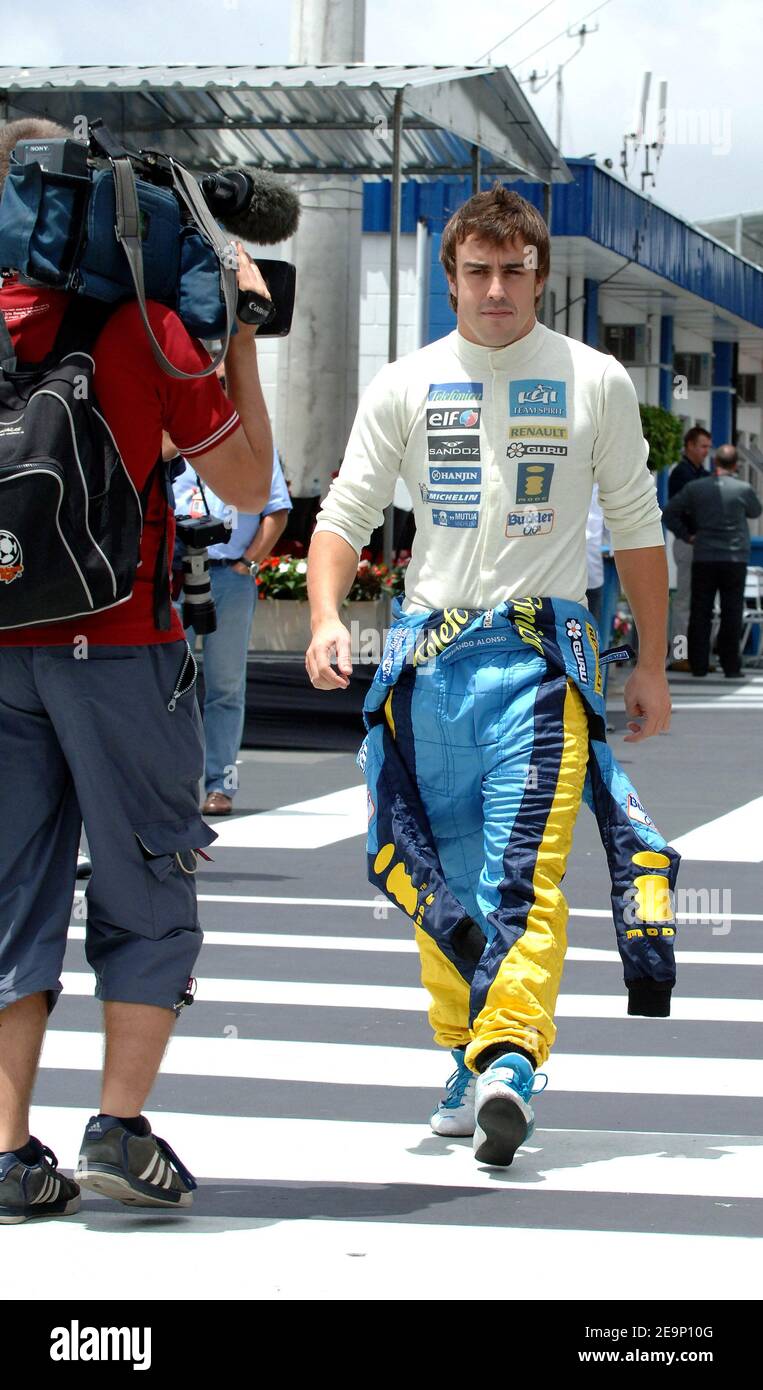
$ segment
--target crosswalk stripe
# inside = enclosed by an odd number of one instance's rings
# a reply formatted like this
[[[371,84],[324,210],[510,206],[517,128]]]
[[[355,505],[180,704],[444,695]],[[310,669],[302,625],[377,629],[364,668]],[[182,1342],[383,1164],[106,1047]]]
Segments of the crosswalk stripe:
[[[417,954],[417,947],[414,940],[398,938],[377,938],[314,936],[270,933],[204,930],[205,943],[210,946],[236,946],[273,948],[387,952]],[[68,935],[71,940],[85,940],[85,927],[69,927]]]
[[[543,1269],[543,1300],[570,1300],[572,1269],[576,1288],[598,1299],[605,1270],[606,1289],[615,1288],[620,1299],[642,1300],[659,1275],[660,1287],[681,1289],[681,1299],[708,1299],[708,1270],[723,1269],[723,1297],[744,1300],[760,1284],[760,1242],[747,1237],[580,1229],[580,1216],[560,1231],[536,1225],[494,1231],[481,1225],[399,1220],[348,1220],[340,1208],[332,1220],[331,1195],[315,1190],[316,1215],[285,1220],[266,1213],[256,1188],[252,1199],[245,1191],[231,1191],[224,1216],[204,1213],[204,1191],[182,1223],[151,1220],[106,1202],[93,1202],[84,1220],[24,1225],[21,1239],[13,1241],[14,1274],[19,1288],[32,1287],[42,1265],[51,1280],[62,1285],[76,1268],[79,1298],[102,1295],[102,1262],[93,1262],[94,1244],[106,1242],[118,1223],[130,1237],[119,1239],[119,1259],[109,1260],[108,1299],[131,1302],[148,1269],[171,1269],[173,1297],[197,1301],[204,1286],[201,1270],[211,1271],[214,1299],[341,1301],[421,1300],[423,1288],[428,1299],[453,1300],[454,1270],[472,1287],[470,1273],[477,1268],[481,1285],[493,1289],[505,1288],[508,1246],[513,1267],[519,1270]],[[441,1209],[444,1218],[452,1205],[447,1201]],[[407,1209],[416,1211],[414,1194]]]
[[[760,863],[763,858],[763,836],[760,831],[763,820],[763,797],[758,797],[734,809],[699,826],[674,840],[672,846],[686,859],[734,862]]]
[[[230,946],[275,949],[418,954],[418,949],[414,940],[401,938],[365,938],[352,936],[342,937],[228,931],[204,929],[205,944],[210,947]],[[763,966],[763,952],[699,951],[683,950],[676,951],[679,963],[739,966]],[[602,948],[568,947],[566,961],[619,962],[618,951]],[[85,927],[69,926],[68,936],[71,941],[85,941]]]
[[[402,916],[389,904],[387,899],[380,895],[373,900],[363,899],[300,898],[221,894],[206,894],[198,893],[197,898],[199,903],[214,903],[239,905],[296,906],[308,909],[319,907],[371,909],[380,913],[379,920],[386,920],[394,914],[396,919],[402,922]],[[570,907],[567,914],[573,918],[604,920],[612,920],[611,909],[583,908]],[[728,913],[724,911],[723,916],[724,921],[763,922],[763,913]],[[680,925],[707,921],[707,915],[698,912],[687,913],[678,912],[675,918]],[[84,890],[75,890],[75,899],[83,900]]]
[[[161,1124],[195,1176],[228,1181],[256,1181],[392,1184],[418,1184],[430,1187],[489,1188],[503,1187],[522,1191],[660,1194],[734,1199],[763,1197],[763,1141],[755,1138],[683,1134],[678,1135],[598,1130],[542,1129],[542,1101],[537,1105],[540,1127],[523,1151],[529,1162],[499,1175],[475,1163],[470,1142],[438,1139],[431,1135],[425,1113],[420,1124],[407,1124],[247,1117],[207,1116],[201,1125],[197,1116],[185,1113],[161,1115]],[[40,1123],[67,1152],[79,1141],[82,1116],[54,1107],[39,1107]]]
[[[388,1087],[442,1087],[450,1059],[435,1050],[371,1045],[241,1039],[231,1036],[220,1038],[176,1035],[171,1041],[162,1067],[162,1073]],[[717,1058],[622,1056],[554,1053],[544,1068],[555,1090],[599,1093],[710,1096],[721,1095],[759,1098],[763,1084],[763,1060],[737,1058],[733,1063]],[[102,1043],[99,1033],[49,1029],[43,1048],[41,1066],[48,1068],[98,1071],[102,1062]]]
[[[367,832],[367,795],[364,783],[349,788],[268,811],[236,817],[223,823],[215,823],[219,838],[215,845],[223,848],[258,848],[317,849]]]
[[[673,701],[672,706],[672,711],[697,710],[711,710],[715,712],[736,711],[748,709],[763,709],[763,699],[757,699],[753,701],[742,701],[738,697],[732,700],[719,699],[715,701]]]
[[[399,986],[369,986],[349,984],[227,978],[211,978],[200,976],[196,998],[198,1002],[241,1003],[303,1007],[355,1008],[364,1010],[427,1011],[431,997],[423,988]],[[671,1020],[763,1023],[763,1000],[720,998],[677,997],[671,1002]],[[626,994],[619,995],[559,994],[556,1016],[576,1018],[621,1019],[625,1017]],[[80,996],[94,996],[95,977],[85,972],[63,972],[61,979],[65,993]]]

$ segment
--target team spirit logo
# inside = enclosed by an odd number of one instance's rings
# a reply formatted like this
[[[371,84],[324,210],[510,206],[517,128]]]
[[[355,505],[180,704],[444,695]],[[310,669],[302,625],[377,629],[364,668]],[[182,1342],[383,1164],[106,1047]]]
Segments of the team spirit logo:
[[[481,401],[483,397],[483,384],[472,382],[458,382],[454,383],[438,383],[430,384],[428,394],[428,402],[438,402]]]
[[[582,636],[582,626],[576,619],[568,619],[565,624],[565,629],[572,648],[581,681],[588,684],[588,672]]]
[[[554,509],[542,510],[530,507],[525,507],[508,513],[505,530],[505,534],[508,539],[512,539],[519,535],[530,536],[547,534],[553,530],[555,517]]]
[[[522,441],[510,441],[506,452],[508,458],[520,458],[524,456],[550,455],[559,456],[567,455],[567,446],[550,444],[533,444]]]
[[[554,461],[532,462],[521,460],[518,462],[517,485],[515,501],[518,505],[530,503],[548,503],[554,468]]]
[[[0,534],[0,582],[8,584],[21,576],[24,570],[22,549],[19,541],[13,533],[3,530]]]
[[[549,439],[564,440],[568,439],[568,427],[559,425],[511,425],[509,429],[509,439],[528,439],[532,440]]]
[[[528,379],[509,382],[509,412],[511,416],[543,416],[562,417],[566,416],[566,382],[554,380],[541,381]]]
[[[472,406],[464,409],[426,409],[426,425],[428,430],[448,430],[452,429],[471,430],[478,430],[480,425],[481,408]]]
[[[432,462],[464,459],[468,460],[481,461],[479,435],[476,431],[474,434],[432,435],[427,435],[428,453],[428,460]]]
[[[450,505],[462,507],[477,505],[480,500],[480,491],[454,491],[430,488],[425,483],[419,483],[422,501],[431,505]]]
[[[450,467],[429,467],[429,482],[433,485],[470,485],[481,485],[481,467],[456,466]]]

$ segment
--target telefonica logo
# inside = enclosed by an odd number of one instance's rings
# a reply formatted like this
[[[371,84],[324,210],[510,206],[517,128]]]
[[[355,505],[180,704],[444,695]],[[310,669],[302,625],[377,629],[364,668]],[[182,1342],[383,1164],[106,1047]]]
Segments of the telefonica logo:
[[[119,1361],[132,1363],[133,1370],[142,1371],[148,1370],[151,1365],[151,1327],[105,1327],[81,1326],[77,1320],[72,1320],[68,1327],[59,1326],[52,1329],[50,1356],[52,1361]]]

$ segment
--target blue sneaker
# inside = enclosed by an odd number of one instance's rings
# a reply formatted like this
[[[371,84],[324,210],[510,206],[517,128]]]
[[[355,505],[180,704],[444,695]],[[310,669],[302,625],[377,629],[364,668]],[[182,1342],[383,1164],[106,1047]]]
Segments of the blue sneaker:
[[[476,1077],[464,1063],[464,1049],[454,1049],[451,1054],[456,1064],[456,1069],[446,1082],[446,1095],[438,1104],[430,1119],[430,1125],[433,1132],[438,1135],[462,1137],[473,1135],[475,1127],[474,1108],[474,1098]]]
[[[535,1073],[530,1063],[522,1055],[509,1053],[496,1059],[477,1079],[475,1094],[476,1127],[474,1133],[474,1155],[478,1162],[497,1167],[510,1167],[517,1149],[531,1137],[535,1127],[535,1119],[531,1104],[532,1097],[545,1089],[548,1079],[545,1073]],[[535,1082],[541,1078],[545,1084],[536,1088]]]
[[[32,1136],[29,1141],[34,1150],[34,1162],[26,1162],[13,1151],[0,1154],[0,1224],[19,1224],[31,1218],[65,1216],[73,1214],[80,1209],[80,1190],[77,1184],[58,1172],[58,1161],[54,1153]]]

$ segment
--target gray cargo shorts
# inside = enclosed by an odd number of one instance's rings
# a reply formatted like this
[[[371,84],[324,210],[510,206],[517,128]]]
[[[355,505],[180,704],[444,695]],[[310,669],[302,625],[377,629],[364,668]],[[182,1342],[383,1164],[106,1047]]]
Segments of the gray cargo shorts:
[[[86,957],[96,976],[96,994],[100,999],[174,1007],[184,993],[202,943],[195,887],[196,851],[218,838],[200,817],[198,793],[204,765],[203,731],[195,693],[196,662],[184,641],[142,646],[92,646],[83,658],[71,646],[0,648],[0,762],[4,791],[0,813],[0,1008],[39,991],[47,991],[50,1010],[57,1000],[75,886],[76,860],[83,821],[94,870],[87,886]]]

